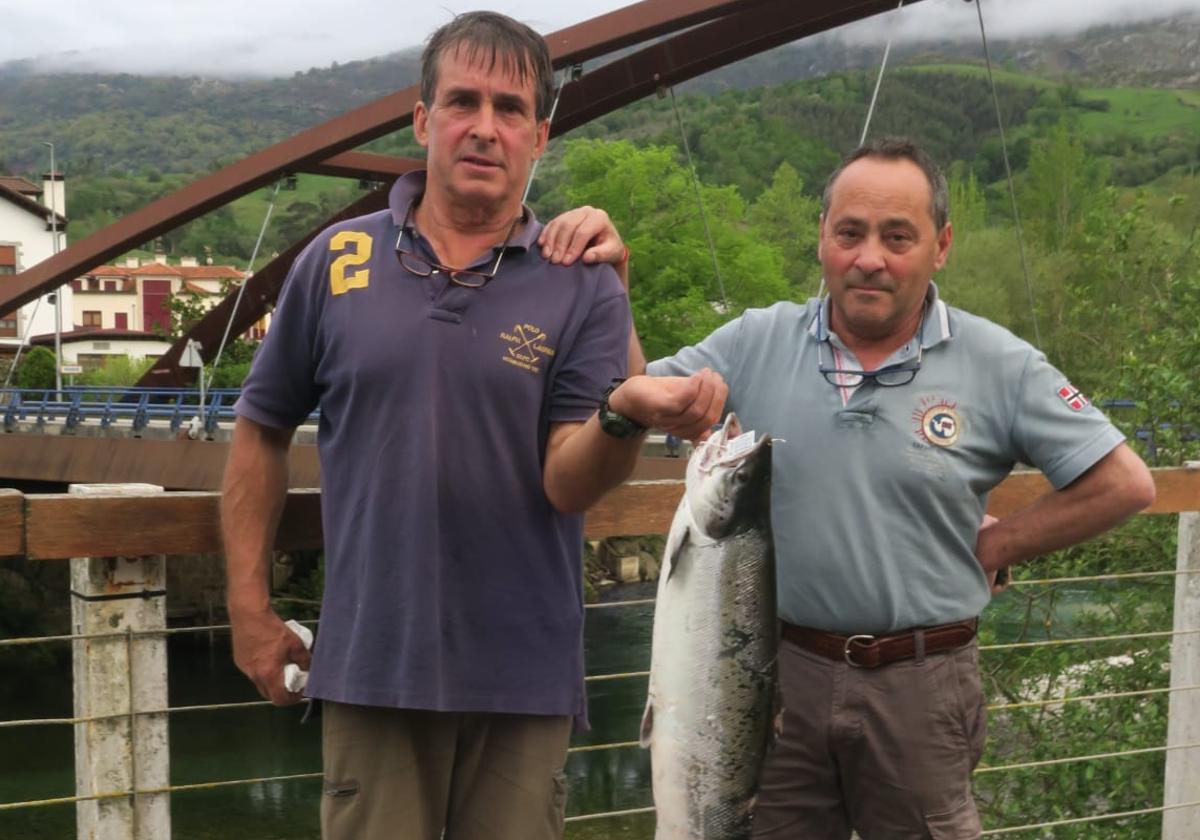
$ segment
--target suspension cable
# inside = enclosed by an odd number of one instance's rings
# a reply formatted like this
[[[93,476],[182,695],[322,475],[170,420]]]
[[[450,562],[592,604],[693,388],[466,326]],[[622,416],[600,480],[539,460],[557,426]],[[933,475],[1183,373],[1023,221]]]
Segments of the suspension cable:
[[[582,64],[576,64],[563,69],[547,121],[552,126],[562,93],[569,80],[577,80],[582,74]],[[534,160],[526,182],[521,201],[522,205],[526,203],[536,173],[541,160],[544,154]]]
[[[11,364],[5,378],[4,387],[5,389],[9,388],[14,373],[17,367],[26,342],[32,329],[34,320],[41,302],[44,296],[41,296],[36,299],[28,320],[25,326],[25,334],[19,338],[18,344]],[[61,294],[61,288],[54,293]],[[19,317],[20,308],[18,308],[17,313]]]
[[[212,364],[212,373],[209,377],[209,384],[210,388],[222,355],[230,334],[235,317],[249,280],[253,273],[254,265],[276,202],[277,196],[283,181],[276,182],[268,204],[252,254],[247,268],[246,275],[240,286],[220,343]],[[207,412],[202,405],[201,412],[207,421]],[[199,376],[203,379],[204,371],[201,366]]]
[[[859,143],[860,146],[865,145],[881,85],[884,76],[893,42],[891,36],[889,35],[868,109]],[[900,0],[895,11],[899,12],[902,8],[905,0]]]
[[[975,0],[988,78],[995,110],[1008,189],[1011,203],[1019,254],[1028,297],[1036,344],[1040,350],[1042,344],[1030,271],[1024,245],[1023,231],[1018,207],[999,100],[987,40],[982,8],[982,0]]]
[[[675,118],[681,134],[681,138],[701,218],[708,244],[713,267],[725,314],[729,314],[729,304],[720,270],[718,258],[699,184],[698,176],[694,164],[682,118],[675,98],[674,85],[668,88]]]

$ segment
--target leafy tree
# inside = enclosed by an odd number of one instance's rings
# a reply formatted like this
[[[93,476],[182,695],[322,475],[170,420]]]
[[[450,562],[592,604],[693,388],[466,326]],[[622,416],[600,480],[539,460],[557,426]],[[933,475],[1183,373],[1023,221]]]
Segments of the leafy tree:
[[[1077,234],[1097,195],[1105,183],[1106,175],[1103,165],[1089,155],[1080,140],[1065,122],[1060,122],[1044,140],[1034,143],[1028,169],[1020,195],[1023,218],[1042,246],[1049,250],[1060,250],[1067,246],[1071,237]]]
[[[101,368],[88,371],[76,378],[78,384],[89,386],[131,386],[136,384],[155,362],[155,358],[134,358],[127,355],[118,355],[107,358]]]
[[[777,248],[783,257],[785,275],[797,294],[802,295],[815,293],[821,272],[817,254],[817,246],[821,208],[820,201],[803,193],[804,184],[795,168],[785,161],[776,169],[770,186],[762,192],[750,207],[748,217],[753,229],[767,242]]]
[[[792,295],[783,274],[780,252],[762,240],[747,222],[747,208],[735,189],[699,185],[720,270],[718,278],[691,176],[677,159],[675,150],[663,147],[635,148],[630,142],[572,141],[565,155],[569,177],[566,193],[571,204],[592,204],[606,208],[631,249],[631,297],[635,318],[649,358],[665,355],[704,337],[722,322],[751,306],[763,306]]]
[[[56,361],[54,352],[44,347],[37,346],[30,349],[21,360],[16,372],[16,383],[19,388],[30,389],[45,389],[54,388],[56,383]]]
[[[169,323],[166,337],[172,339],[179,338],[203,318],[210,308],[210,296],[186,288],[178,292],[170,295],[167,300]]]

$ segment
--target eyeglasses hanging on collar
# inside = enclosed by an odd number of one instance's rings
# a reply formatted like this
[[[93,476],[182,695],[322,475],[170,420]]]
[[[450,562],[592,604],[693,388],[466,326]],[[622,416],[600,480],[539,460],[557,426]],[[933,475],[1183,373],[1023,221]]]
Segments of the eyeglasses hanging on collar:
[[[443,265],[402,247],[404,235],[409,226],[412,208],[410,204],[399,232],[395,249],[400,264],[408,273],[424,278],[440,272],[445,274],[453,284],[468,288],[480,288],[496,276],[513,232],[524,217],[523,211],[512,222],[489,270],[483,271],[472,269],[458,269]]]
[[[823,351],[829,343],[828,339],[818,341],[817,355],[818,369],[826,381],[833,386],[852,388],[858,386],[867,380],[871,380],[881,387],[893,387],[907,385],[913,381],[921,367],[923,355],[922,338],[928,307],[927,301],[915,337],[917,344],[917,356],[913,359],[869,371],[839,368],[825,365],[823,361]],[[823,332],[822,326],[825,303],[821,302],[818,309],[818,336]]]

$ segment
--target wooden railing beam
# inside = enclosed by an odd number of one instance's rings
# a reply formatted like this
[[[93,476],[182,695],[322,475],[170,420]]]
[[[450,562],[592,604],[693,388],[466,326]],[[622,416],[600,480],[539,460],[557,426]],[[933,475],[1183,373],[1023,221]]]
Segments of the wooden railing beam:
[[[201,554],[221,551],[217,492],[177,492],[145,497],[81,498],[58,494],[23,496],[23,511],[17,509],[11,494],[0,495],[0,555],[21,553],[38,560],[70,557],[151,554]],[[609,492],[587,516],[585,531],[588,538],[666,533],[683,490],[682,480],[629,482]],[[316,490],[294,490],[289,493],[276,547],[281,550],[321,548],[320,499]],[[1200,471],[1181,468],[1163,468],[1152,470],[1158,490],[1157,502],[1145,513],[1158,514],[1200,511]],[[1002,517],[1027,506],[1051,488],[1041,473],[1019,472],[1006,479],[990,496],[989,512]]]

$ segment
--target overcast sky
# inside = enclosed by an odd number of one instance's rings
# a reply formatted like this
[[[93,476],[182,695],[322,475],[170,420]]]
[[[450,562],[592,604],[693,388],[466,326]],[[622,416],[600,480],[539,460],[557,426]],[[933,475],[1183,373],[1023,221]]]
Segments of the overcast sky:
[[[373,57],[420,44],[428,33],[456,13],[481,7],[470,0],[129,0],[0,0],[0,64],[17,59],[35,59],[42,70],[86,70],[213,75],[289,75],[295,71]],[[1077,32],[1093,24],[1154,18],[1200,8],[1200,0],[984,0],[984,16],[992,39],[1052,31],[1062,33]],[[979,37],[975,6],[960,0],[924,0],[914,6],[845,28],[841,35],[857,42],[882,43],[890,32],[905,38]],[[621,0],[492,0],[489,6],[523,21],[545,34],[628,4]]]

